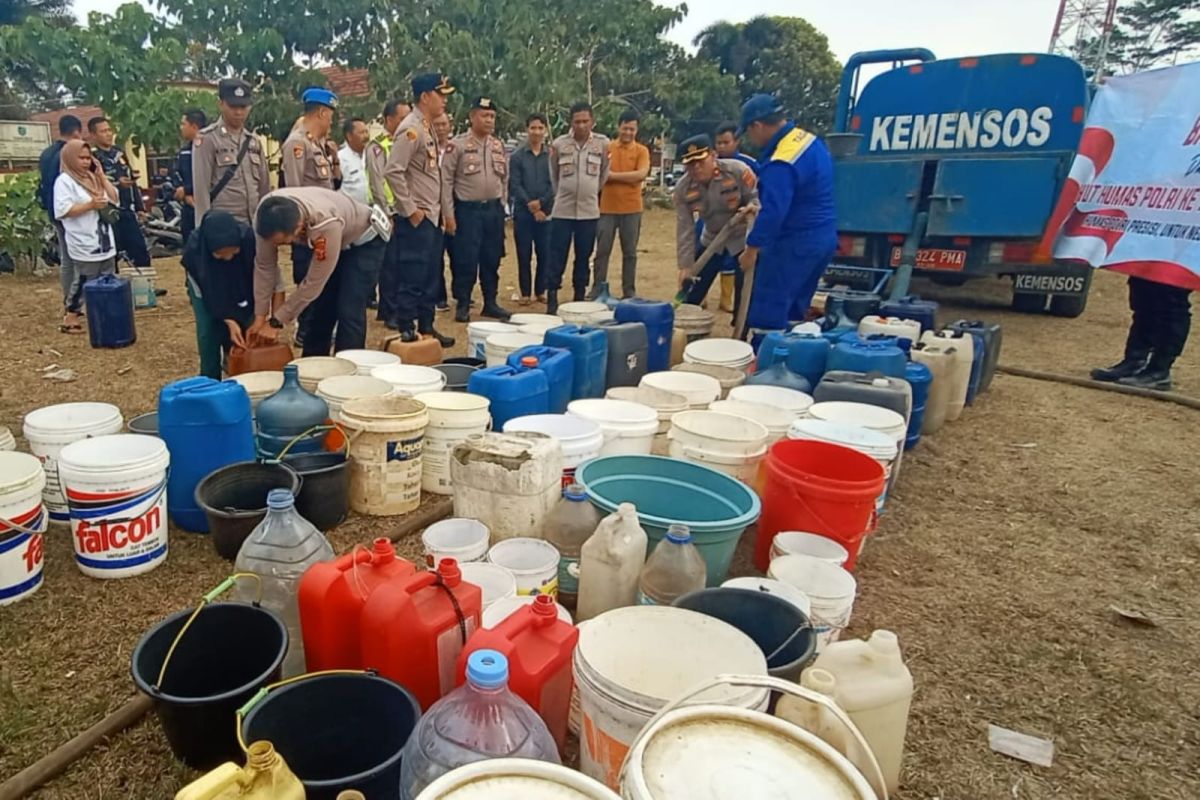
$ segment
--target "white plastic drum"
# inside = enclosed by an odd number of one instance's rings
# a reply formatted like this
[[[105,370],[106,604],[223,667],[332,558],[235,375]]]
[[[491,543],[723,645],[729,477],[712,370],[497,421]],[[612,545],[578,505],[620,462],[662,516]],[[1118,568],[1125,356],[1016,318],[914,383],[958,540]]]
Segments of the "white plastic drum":
[[[395,387],[395,394],[412,397],[421,394],[441,391],[446,383],[446,375],[440,371],[431,367],[416,365],[405,365],[401,364],[373,368],[370,376],[390,383]]]
[[[119,433],[125,424],[119,408],[107,403],[79,402],[48,406],[31,412],[24,417],[23,430],[32,454],[41,461],[46,477],[43,498],[51,523],[66,525],[68,521],[68,510],[59,480],[57,459],[63,447],[85,438]]]
[[[484,609],[482,617],[482,628],[487,629],[494,628],[518,610],[534,603],[537,595],[524,595],[502,598]],[[573,620],[569,611],[560,604],[556,603],[557,617],[568,624],[573,624]]]
[[[563,454],[563,488],[572,484],[577,467],[585,461],[600,455],[605,443],[605,436],[601,425],[595,420],[573,414],[539,414],[513,418],[504,424],[504,432],[531,431],[546,434],[560,443]]]
[[[167,492],[167,470],[170,460],[165,442],[158,437],[133,434],[116,434],[76,442],[63,448],[59,458],[59,470],[68,504],[77,565],[85,575],[98,578],[124,578],[148,572],[166,560],[168,552]]]
[[[543,339],[542,335],[535,335],[519,332],[513,333],[498,333],[488,336],[485,342],[485,358],[487,367],[502,366],[507,363],[508,356],[514,352],[524,347],[540,345]]]
[[[336,357],[351,361],[356,365],[358,375],[369,376],[372,369],[379,366],[394,365],[401,364],[400,356],[385,351],[364,349],[350,349],[336,353]]]
[[[687,399],[689,407],[694,410],[703,410],[720,398],[722,391],[721,382],[710,376],[697,373],[671,371],[647,373],[640,381],[639,386],[650,387],[669,392],[684,395]]]
[[[490,424],[490,399],[478,395],[462,392],[439,391],[417,395],[414,399],[425,404],[429,418],[422,458],[422,490],[441,495],[453,494],[453,486],[450,468],[450,458],[454,447],[472,435],[485,432]]]
[[[45,484],[45,474],[38,459],[28,454],[5,451],[0,453],[0,606],[14,603],[35,593],[42,585],[44,556],[43,534],[47,527],[47,516],[43,503],[43,491]]]
[[[341,422],[340,412],[343,405],[350,400],[361,397],[390,395],[394,390],[393,385],[383,380],[360,374],[337,376],[324,379],[318,384],[316,395],[326,401],[331,419],[335,422]]]
[[[468,324],[468,340],[467,357],[486,359],[486,352],[485,347],[487,338],[491,335],[498,333],[515,333],[520,330],[516,324],[480,320]]]
[[[506,568],[484,561],[461,563],[462,580],[480,587],[482,591],[482,604],[485,611],[494,604],[508,598],[516,597],[517,587],[515,576]]]
[[[424,530],[421,537],[424,550],[426,566],[434,570],[440,561],[448,558],[456,560],[460,565],[485,560],[488,551],[489,533],[487,526],[477,520],[458,518],[449,518],[432,524]]]
[[[708,338],[691,342],[685,347],[683,357],[685,362],[690,363],[730,367],[744,371],[754,361],[754,349],[749,343],[737,339],[727,338]]]
[[[488,562],[506,569],[515,576],[517,595],[534,595],[545,594],[556,598],[558,589],[558,569],[561,556],[557,548],[545,540],[526,537],[513,537],[497,543],[488,551]]]
[[[601,784],[565,766],[528,759],[490,759],[459,767],[437,779],[418,795],[416,800],[621,800],[617,795]]]
[[[787,555],[771,560],[768,572],[768,577],[790,584],[806,594],[811,602],[811,620],[817,634],[817,652],[840,637],[841,633],[849,624],[857,590],[856,578],[842,567],[819,558],[802,555]]]
[[[745,385],[732,388],[727,399],[772,405],[790,412],[796,417],[804,415],[813,404],[813,399],[810,395],[789,388],[767,385]]]
[[[711,411],[686,411],[675,415],[668,433],[670,445],[669,455],[673,458],[689,461],[724,473],[750,485],[755,480],[759,465],[767,451],[769,432],[764,426],[750,419]]]
[[[624,401],[598,398],[571,401],[568,406],[568,414],[588,419],[598,423],[603,432],[604,443],[599,455],[609,455],[651,454],[659,425],[658,412],[651,407]]]

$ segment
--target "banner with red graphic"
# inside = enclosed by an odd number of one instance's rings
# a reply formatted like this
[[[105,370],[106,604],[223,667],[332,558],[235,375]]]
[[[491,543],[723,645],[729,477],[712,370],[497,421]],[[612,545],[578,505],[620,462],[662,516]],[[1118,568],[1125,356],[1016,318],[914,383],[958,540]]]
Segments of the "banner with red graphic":
[[[1080,262],[1184,288],[1200,290],[1200,62],[1109,79],[1094,97],[1075,160],[1046,234],[1055,237],[1053,254],[1056,259]]]

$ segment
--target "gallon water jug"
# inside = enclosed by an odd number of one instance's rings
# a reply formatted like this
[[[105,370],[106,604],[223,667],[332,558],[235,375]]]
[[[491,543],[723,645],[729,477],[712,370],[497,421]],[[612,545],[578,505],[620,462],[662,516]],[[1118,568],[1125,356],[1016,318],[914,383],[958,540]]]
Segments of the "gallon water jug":
[[[558,602],[572,612],[576,612],[580,570],[580,560],[582,547],[595,532],[601,520],[600,513],[589,500],[586,490],[583,486],[573,483],[563,490],[563,497],[547,517],[544,529],[545,540],[553,544],[560,554],[558,588]]]
[[[922,343],[938,344],[954,355],[954,364],[951,375],[951,392],[947,408],[946,421],[955,421],[960,417],[967,398],[974,359],[973,355],[974,339],[971,335],[944,331],[935,332],[931,331],[922,334]]]
[[[874,753],[883,772],[888,791],[892,794],[898,790],[907,725],[913,690],[913,679],[904,662],[896,634],[885,630],[876,630],[867,640],[845,639],[826,645],[809,670],[824,670],[833,676],[835,683],[834,698],[859,729]]]
[[[639,605],[670,605],[685,594],[705,588],[707,577],[706,563],[696,548],[689,530],[685,525],[671,524],[666,535],[656,546],[641,571],[637,601]]]
[[[574,378],[572,392],[572,399],[603,397],[604,385],[607,368],[607,335],[602,329],[595,327],[581,327],[577,325],[562,325],[546,332],[543,342],[546,346],[568,349],[574,356]]]
[[[881,303],[878,312],[881,316],[911,319],[920,322],[922,332],[933,330],[937,329],[936,317],[938,309],[938,302],[923,300],[914,294],[892,300],[888,300]]]
[[[986,355],[986,343],[983,337],[970,329],[962,330],[949,326],[935,334],[940,339],[945,339],[954,342],[956,346],[967,345],[971,351],[971,364],[965,401],[967,405],[973,405],[980,388]]]
[[[269,742],[259,741],[251,743],[247,750],[247,762],[244,768],[229,761],[176,792],[175,800],[305,800],[304,786]]]
[[[132,291],[129,280],[113,274],[105,274],[86,282],[83,289],[90,343],[93,348],[121,348],[134,344],[137,339]]]
[[[258,430],[257,443],[259,452],[266,457],[275,457],[291,444],[288,453],[295,454],[320,450],[325,432],[311,432],[312,428],[323,425],[329,417],[328,406],[324,400],[304,389],[299,382],[298,367],[292,364],[284,367],[284,382],[279,391],[261,401],[256,412]]]
[[[334,551],[321,532],[296,512],[292,493],[285,489],[272,489],[268,494],[268,511],[262,522],[253,530],[240,549],[235,562],[237,571],[253,573],[260,577],[262,606],[275,613],[284,621],[289,634],[289,648],[283,664],[283,676],[288,677],[305,672],[304,647],[298,610],[298,587],[302,576],[310,566],[333,559]],[[259,597],[259,581],[242,580],[237,583],[239,598],[252,603]]]
[[[560,619],[554,600],[548,595],[537,595],[533,603],[514,612],[494,628],[475,631],[458,661],[458,684],[464,684],[469,657],[482,649],[500,652],[509,662],[509,688],[538,713],[548,728],[560,752],[565,746],[573,681],[572,656],[580,633],[574,625]]]
[[[772,355],[772,364],[764,369],[760,367],[755,373],[746,378],[746,385],[761,385],[778,386],[809,394],[812,390],[812,386],[806,378],[792,371],[788,366],[789,347],[781,345],[776,347]]]
[[[931,376],[930,388],[921,429],[922,435],[935,433],[945,424],[953,386],[953,374],[955,367],[955,355],[940,344],[919,343],[913,347],[911,353],[913,361],[924,365],[930,370]]]
[[[507,365],[517,368],[527,356],[537,359],[537,368],[546,374],[549,396],[548,394],[549,413],[565,413],[566,408],[571,399],[574,376],[574,357],[570,350],[542,345],[534,345],[521,348],[508,356]]]
[[[648,336],[645,324],[638,322],[621,322],[610,320],[598,324],[607,334],[607,358],[606,387],[637,386],[647,370],[648,356]]]
[[[362,610],[366,602],[379,587],[392,582],[406,582],[417,570],[411,562],[397,557],[392,543],[387,538],[376,538],[371,549],[358,547],[334,560],[313,564],[300,579],[298,594],[299,613],[307,668],[309,672],[330,669],[364,669],[359,636]]]
[[[912,411],[910,415],[905,445],[906,450],[915,447],[919,441],[933,378],[932,373],[927,365],[919,362],[909,362],[906,366],[906,379],[910,385],[912,393]]]
[[[978,391],[985,392],[989,389],[998,363],[1002,342],[1002,327],[997,323],[990,323],[983,321],[975,321],[959,320],[949,325],[951,329],[966,332],[970,332],[977,337],[977,347],[982,342],[984,353],[984,358]]]
[[[623,503],[618,506],[617,512],[606,517],[601,521],[592,537],[587,540],[581,548],[577,621],[582,622],[612,609],[634,605],[637,599],[641,570],[646,558],[648,539],[646,532],[639,524],[636,509],[632,503]]]
[[[837,370],[826,373],[814,392],[813,397],[815,402],[844,401],[880,406],[896,412],[907,420],[911,419],[913,402],[912,389],[905,379],[885,376],[879,373],[862,373]]]
[[[171,467],[168,479],[168,511],[175,524],[188,531],[208,532],[207,518],[194,497],[196,487],[203,478],[216,469],[234,463],[253,460],[255,456],[254,434],[250,398],[239,383],[217,381],[203,377],[193,377],[167,384],[160,391],[158,403],[159,436],[164,440],[171,455]]]
[[[277,342],[254,344],[246,348],[235,346],[230,350],[227,362],[227,372],[231,376],[260,371],[279,371],[284,369],[295,357],[290,346],[285,343]]]
[[[827,363],[827,370],[838,370],[863,373],[878,372],[887,376],[902,378],[904,374],[904,366],[907,360],[904,353],[895,343],[895,339],[863,339],[855,335],[839,342],[831,349]]]
[[[364,665],[409,689],[426,710],[452,689],[455,683],[455,664],[470,635],[481,626],[482,592],[478,586],[463,581],[457,561],[443,558],[436,571],[418,572],[405,581],[392,581],[378,587],[364,605],[360,623],[360,635]]]
[[[512,418],[534,414],[549,413],[549,384],[546,373],[539,368],[538,359],[526,356],[520,366],[507,365],[484,368],[473,373],[468,380],[468,393],[489,398],[493,429],[502,429],[505,423]]]
[[[791,371],[804,377],[813,387],[817,384],[826,369],[829,352],[831,345],[829,341],[818,334],[780,332],[772,331],[765,336],[759,348],[757,356],[757,370],[769,369],[775,362],[775,352],[780,345],[787,347],[787,366]]]
[[[671,303],[633,298],[620,302],[615,309],[615,319],[619,322],[642,322],[646,326],[648,341],[647,372],[668,370],[670,366],[669,362],[674,320],[674,310]]]
[[[532,708],[508,688],[509,664],[505,656],[493,650],[479,650],[469,658],[466,668],[466,683],[437,703],[422,716],[406,744],[401,762],[400,792],[402,800],[414,800],[434,780],[460,766],[489,759],[504,758],[521,758],[560,763],[557,747],[546,725]],[[480,786],[481,797],[489,796],[486,787]]]

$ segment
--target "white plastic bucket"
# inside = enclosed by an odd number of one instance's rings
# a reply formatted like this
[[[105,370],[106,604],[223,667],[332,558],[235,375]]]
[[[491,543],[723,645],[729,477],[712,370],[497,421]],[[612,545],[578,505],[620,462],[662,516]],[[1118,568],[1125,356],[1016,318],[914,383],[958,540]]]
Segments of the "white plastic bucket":
[[[337,358],[348,360],[355,364],[358,375],[369,376],[372,369],[379,366],[397,365],[402,362],[398,355],[386,351],[365,349],[350,349],[341,351],[335,354]]]
[[[708,410],[753,420],[764,426],[768,432],[768,446],[786,437],[789,429],[795,418],[791,412],[776,406],[737,400],[722,400],[711,403]]]
[[[429,419],[422,456],[422,490],[441,495],[453,494],[453,485],[450,470],[450,458],[454,447],[471,435],[485,432],[490,424],[490,399],[465,392],[438,391],[416,395],[414,399],[425,404]]]
[[[380,379],[358,374],[337,376],[324,379],[318,384],[316,395],[326,401],[331,419],[336,422],[340,422],[340,411],[343,405],[350,400],[362,397],[391,395],[394,390],[393,385]]]
[[[795,417],[801,417],[813,404],[813,398],[805,393],[783,387],[764,385],[744,385],[732,389],[727,399],[771,405],[789,412]]]
[[[795,421],[789,430],[788,437],[794,440],[814,440],[834,443],[856,450],[873,458],[883,466],[886,478],[890,478],[899,450],[896,441],[888,434],[860,426],[811,418],[803,418]],[[876,501],[876,512],[882,512],[888,493],[889,481],[885,480],[884,487]]]
[[[898,476],[903,456],[907,433],[907,423],[902,415],[893,410],[870,404],[842,401],[827,401],[813,404],[808,410],[808,416],[828,421],[856,425],[887,434],[897,443],[897,455],[892,470],[889,474],[888,489],[893,486]]]
[[[59,480],[57,460],[62,448],[81,439],[118,433],[123,429],[124,423],[120,409],[108,403],[78,402],[48,406],[33,411],[26,415],[23,422],[23,431],[31,452],[41,461],[46,476],[43,498],[51,523],[66,525],[69,517],[67,506]]]
[[[554,327],[559,326],[540,323],[527,323],[519,326],[519,333],[530,336],[535,337],[539,344],[543,343],[545,334]]]
[[[518,325],[507,323],[481,320],[469,323],[467,328],[468,332],[468,341],[467,356],[479,359],[486,359],[485,347],[487,338],[491,335],[498,333],[515,333],[519,331]]]
[[[608,307],[604,303],[588,301],[576,301],[562,304],[558,308],[558,315],[562,320],[564,324],[572,324],[582,326],[594,324],[606,318],[609,313]]]
[[[370,376],[393,384],[395,393],[399,395],[413,397],[421,394],[439,392],[444,388],[447,379],[445,374],[438,370],[427,366],[399,364],[373,368]]]
[[[75,442],[61,449],[58,468],[64,491],[70,506],[70,521],[77,565],[85,575],[98,578],[124,578],[148,572],[164,561],[168,555],[167,470],[170,460],[166,444],[158,437],[134,434],[114,434]]]
[[[749,484],[755,480],[759,465],[766,453],[769,433],[764,426],[750,419],[711,411],[686,411],[674,415],[668,437],[670,444],[669,455],[673,458],[685,460],[720,471]]]
[[[516,597],[517,587],[515,576],[504,567],[484,561],[460,563],[463,580],[480,587],[482,591],[482,604],[484,609],[488,609],[494,604],[509,598]]]
[[[488,550],[489,532],[487,526],[477,520],[458,518],[450,518],[434,523],[424,530],[421,537],[427,567],[434,569],[441,560],[448,558],[454,559],[461,564],[485,560]]]
[[[778,596],[786,600],[799,609],[807,616],[811,613],[811,601],[802,591],[791,585],[775,579],[748,576],[728,579],[721,584],[721,588],[735,588],[761,592]]]
[[[672,366],[671,371],[696,373],[709,376],[717,379],[721,387],[721,399],[725,398],[730,390],[744,383],[747,376],[743,369],[726,366],[686,362]]]
[[[721,383],[711,376],[687,372],[664,371],[646,374],[641,380],[638,386],[646,386],[685,396],[691,409],[696,410],[706,409],[711,403],[719,399],[722,391]]]
[[[539,345],[542,343],[542,335],[533,335],[519,331],[514,333],[498,333],[490,335],[485,341],[485,358],[487,367],[502,366],[507,363],[508,356],[523,347]]]
[[[315,393],[320,382],[326,378],[343,375],[352,375],[357,373],[357,367],[355,363],[343,358],[324,356],[310,356],[296,359],[289,363],[298,367],[298,380],[302,387],[311,393]]]
[[[834,540],[816,533],[792,531],[779,532],[773,539],[770,554],[770,560],[787,555],[805,555],[818,558],[841,567],[848,561],[849,554],[845,547]]]
[[[11,451],[16,449],[16,442],[9,428],[7,427],[0,426],[0,451]]]
[[[256,413],[258,405],[265,399],[279,391],[283,384],[284,376],[282,371],[254,371],[233,376],[225,380],[237,382],[245,388],[251,402],[252,413]]]
[[[744,371],[754,361],[754,349],[749,343],[737,339],[727,338],[706,338],[691,342],[685,347],[683,355],[684,362],[728,367]]]
[[[572,769],[556,764],[528,759],[490,759],[461,766],[440,777],[417,796],[416,800],[621,800],[618,796],[606,787]]]
[[[392,516],[415,510],[420,504],[422,476],[422,452],[428,417],[425,404],[409,398],[392,395],[381,397],[364,397],[348,401],[341,410],[342,424],[348,433],[350,462],[350,505],[355,512],[376,516]]]
[[[715,318],[713,313],[704,309],[697,305],[683,304],[675,309],[674,328],[684,333],[688,343],[710,335],[715,322]]]
[[[481,627],[485,629],[494,628],[518,610],[534,603],[537,595],[523,595],[503,598],[490,605],[483,611]],[[557,618],[569,624],[574,624],[570,612],[560,604],[556,603]]]
[[[43,502],[43,490],[47,478],[37,457],[23,453],[0,451],[0,606],[11,604],[32,595],[40,588],[43,578],[44,552],[43,534],[47,527],[48,521]]]
[[[568,414],[591,420],[598,423],[603,433],[604,443],[600,451],[602,456],[638,454],[648,455],[652,452],[654,439],[659,427],[658,413],[655,409],[638,403],[600,398],[576,400],[568,404]]]
[[[837,640],[849,623],[857,590],[856,578],[842,567],[820,558],[803,555],[786,555],[771,560],[767,576],[795,586],[809,597],[811,604],[811,620],[817,633],[817,649],[818,653],[828,644]]]
[[[659,419],[658,435],[665,435],[669,429],[672,415],[689,409],[688,398],[684,395],[659,389],[645,385],[634,387],[614,387],[607,390],[605,398],[638,403],[655,409]]]
[[[582,463],[601,454],[605,441],[604,431],[599,423],[592,419],[572,414],[539,414],[513,418],[504,424],[504,432],[531,431],[543,433],[557,440],[561,446],[563,455],[563,487],[567,486],[573,481],[576,469]]]
[[[558,569],[561,556],[557,548],[545,540],[526,537],[513,537],[497,543],[488,552],[488,562],[509,570],[516,579],[517,596],[544,594],[556,598],[558,587]]]
[[[530,325],[542,325],[552,327],[557,327],[564,324],[563,319],[556,315],[537,313],[521,313],[512,314],[509,320],[509,324],[517,326]]]
[[[749,636],[726,622],[694,611],[665,606],[631,606],[602,613],[580,628],[580,639],[573,658],[581,708],[580,771],[616,789],[622,763],[639,732],[664,705],[704,680],[727,673],[767,676],[765,655]],[[707,691],[693,699],[698,703],[719,703],[751,709],[765,708],[768,696],[764,690],[722,687]]]

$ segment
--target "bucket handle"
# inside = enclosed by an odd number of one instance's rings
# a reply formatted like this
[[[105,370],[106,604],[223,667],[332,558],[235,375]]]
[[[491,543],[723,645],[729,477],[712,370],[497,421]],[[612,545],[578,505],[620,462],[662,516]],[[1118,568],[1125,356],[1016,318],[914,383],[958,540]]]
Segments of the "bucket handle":
[[[331,420],[329,424],[322,424],[313,426],[291,439],[275,458],[266,460],[262,463],[272,463],[277,464],[282,463],[285,457],[292,447],[310,434],[337,430],[343,434],[343,448],[347,456],[349,455],[350,434],[338,423]]]
[[[20,533],[34,535],[44,534],[48,526],[48,514],[44,507],[41,512],[32,522],[33,527],[27,527],[10,519],[0,517],[0,525],[9,530],[14,530]]]
[[[179,631],[168,649],[163,661],[155,684],[151,687],[156,693],[160,691],[168,666],[179,643],[201,611],[218,597],[235,585],[238,578],[251,578],[256,581],[258,592],[257,598],[253,604],[257,607],[261,603],[263,586],[261,577],[255,573],[245,572],[238,572],[230,575],[203,596],[200,602]]]
[[[827,529],[832,531],[835,526],[830,526],[823,517],[817,510],[813,508],[803,496],[795,492],[792,492],[793,497]],[[873,507],[867,529],[864,533],[864,537],[877,529],[879,518],[879,513],[877,509]],[[886,478],[883,486],[887,486]]]
[[[648,733],[666,714],[683,706],[687,701],[704,692],[720,686],[753,687],[776,691],[819,706],[834,716],[846,729],[869,760],[870,776],[858,765],[854,765],[873,786],[879,800],[889,800],[889,795],[882,770],[868,742],[844,710],[829,697],[793,682],[769,676],[726,674],[720,674],[704,681],[666,704],[644,725],[629,749],[620,770],[621,781],[624,781],[631,757],[640,742]],[[788,722],[779,717],[773,718]]]
[[[331,675],[368,675],[375,676],[379,674],[374,670],[333,669],[301,674],[266,685],[260,689],[243,705],[235,713],[236,735],[239,746],[243,752],[248,754],[249,750],[242,731],[243,720],[268,694],[279,688],[313,678]]]

